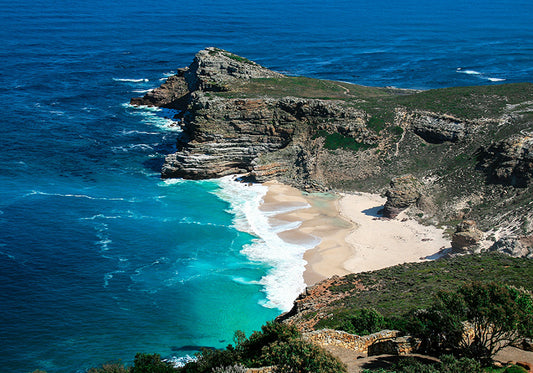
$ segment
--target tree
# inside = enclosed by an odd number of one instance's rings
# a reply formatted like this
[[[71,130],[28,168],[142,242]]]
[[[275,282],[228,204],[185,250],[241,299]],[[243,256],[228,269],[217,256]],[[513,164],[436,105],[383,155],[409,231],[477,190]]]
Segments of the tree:
[[[516,342],[522,337],[532,333],[533,327],[533,299],[530,292],[493,283],[482,283],[477,282],[463,285],[457,292],[440,292],[431,308],[416,315],[413,326],[419,326],[419,335],[430,350],[451,350],[486,363],[490,362],[493,356],[503,348]]]
[[[135,357],[134,361],[134,365],[130,373],[172,373],[177,371],[168,363],[162,361],[160,355],[154,354],[138,353]]]

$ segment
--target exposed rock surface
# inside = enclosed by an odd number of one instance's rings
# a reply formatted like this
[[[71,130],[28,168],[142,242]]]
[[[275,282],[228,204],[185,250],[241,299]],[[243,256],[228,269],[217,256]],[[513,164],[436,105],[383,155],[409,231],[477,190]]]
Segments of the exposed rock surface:
[[[190,92],[187,83],[182,75],[175,75],[169,77],[161,86],[154,89],[143,96],[145,97],[132,98],[129,104],[136,105],[141,105],[162,107],[180,110],[186,110],[190,97]]]
[[[134,98],[129,102],[133,105],[142,105],[163,107],[181,110],[186,110],[190,100],[190,93],[197,91],[225,91],[232,82],[241,79],[264,78],[283,77],[281,73],[274,72],[254,62],[212,46],[198,52],[190,66],[186,68],[180,68],[177,75],[170,76],[161,86],[147,93],[144,97]]]
[[[372,346],[379,342],[392,341],[399,337],[400,332],[396,330],[385,330],[367,335],[361,336],[348,333],[343,331],[328,329],[322,329],[316,331],[308,332],[303,334],[303,338],[308,341],[325,348],[329,346],[336,346],[356,352],[361,353],[369,353]]]
[[[411,116],[413,131],[422,138],[429,143],[456,142],[464,139],[467,134],[467,127],[468,121],[462,120],[449,115],[439,114],[428,112],[415,111]]]
[[[533,259],[533,237],[517,237],[507,236],[497,241],[490,247],[489,251],[496,251],[504,253],[514,257],[521,257]]]
[[[483,151],[482,159],[482,167],[488,171],[490,177],[499,182],[518,187],[524,187],[531,183],[533,176],[533,137],[526,135],[514,135],[509,138],[495,143]]]
[[[183,132],[177,141],[177,153],[168,155],[162,170],[162,176],[195,179],[211,178],[238,173],[260,182],[276,179],[305,190],[352,190],[383,193],[391,179],[410,172],[420,182],[421,188],[411,186],[390,191],[384,215],[392,217],[415,202],[429,223],[445,223],[458,218],[459,214],[476,220],[484,230],[513,225],[511,231],[523,230],[524,222],[533,220],[532,190],[509,186],[526,187],[533,176],[532,139],[522,134],[531,129],[533,84],[506,85],[501,91],[498,86],[457,88],[419,92],[384,88],[364,87],[346,83],[285,76],[267,69],[247,59],[217,48],[208,48],[197,53],[192,64],[141,98],[132,99],[131,104],[176,108]],[[483,168],[497,184],[487,183]],[[527,234],[532,233],[533,225],[527,224]],[[476,158],[480,149],[484,149],[480,158]],[[518,192],[510,189],[525,189]]]
[[[474,249],[483,238],[483,233],[477,227],[475,221],[471,220],[465,220],[458,224],[455,232],[452,237],[451,245],[454,250],[461,251],[465,251]]]
[[[421,184],[412,174],[395,178],[391,181],[390,188],[386,193],[387,200],[384,206],[383,215],[388,218],[394,218],[402,211],[408,207],[415,204],[420,200],[421,194],[420,190]]]

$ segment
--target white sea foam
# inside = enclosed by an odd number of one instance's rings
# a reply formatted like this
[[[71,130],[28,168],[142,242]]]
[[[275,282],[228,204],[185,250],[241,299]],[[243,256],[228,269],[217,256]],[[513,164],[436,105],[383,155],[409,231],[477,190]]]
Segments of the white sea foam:
[[[28,193],[27,193],[23,196],[26,197],[34,195],[57,196],[61,197],[76,198],[82,198],[92,200],[96,200],[119,201],[124,201],[133,202],[136,200],[132,199],[126,199],[118,197],[95,197],[87,195],[81,194],[70,194],[54,193],[50,193],[33,190]]]
[[[297,297],[306,287],[303,278],[306,262],[303,258],[305,251],[315,246],[319,242],[311,242],[307,244],[293,244],[283,241],[277,233],[281,232],[280,225],[272,226],[269,217],[278,212],[264,212],[259,208],[268,189],[267,187],[259,184],[249,185],[235,181],[233,177],[225,177],[218,180],[220,189],[215,192],[220,198],[230,203],[230,211],[234,216],[234,226],[239,230],[248,232],[258,237],[250,244],[245,246],[241,252],[251,260],[262,263],[271,267],[259,283],[263,285],[266,299],[262,304],[266,307],[279,309],[283,311],[289,311]],[[284,227],[291,230],[296,224],[289,224]]]
[[[187,355],[183,357],[172,357],[165,359],[162,360],[169,363],[175,368],[179,368],[190,362],[193,362],[197,360],[197,358]]]
[[[88,217],[78,218],[81,220],[88,220],[105,219],[115,219],[123,217],[121,216],[109,216],[102,214],[98,214],[90,217]]]
[[[457,70],[455,70],[459,73],[462,73],[470,75],[482,75],[482,73],[474,70],[468,70],[470,69],[464,70],[461,68],[457,68]]]
[[[120,133],[123,135],[138,135],[136,134],[143,135],[158,135],[161,133],[157,132],[140,131],[136,130],[130,130],[128,131],[124,130]]]
[[[182,132],[181,123],[179,119],[175,119],[178,112],[177,110],[139,105],[141,106],[134,106],[128,103],[121,105],[128,109],[131,114],[140,116],[142,122],[148,125],[157,127],[167,131]]]
[[[469,75],[473,75],[481,79],[484,79],[493,82],[499,82],[507,80],[503,78],[488,77],[483,73],[478,71],[472,70],[467,70],[469,69],[463,70],[462,68],[458,68],[457,67],[456,72],[465,74]]]
[[[139,90],[132,90],[133,93],[141,93],[139,94],[147,93],[153,91],[153,88],[149,89]]]
[[[96,241],[96,245],[100,247],[101,251],[107,251],[111,248],[109,246],[112,242],[112,241],[109,237],[108,229],[108,225],[106,223],[100,222],[95,225],[96,235],[99,239],[100,240]]]
[[[232,280],[237,283],[245,285],[257,285],[261,283],[253,280],[251,280],[241,277],[232,277]]]
[[[116,153],[122,152],[137,151],[149,151],[153,150],[153,146],[148,144],[133,144],[125,146],[120,146],[112,147],[111,150]],[[157,145],[159,144],[154,144]]]
[[[180,184],[186,182],[186,180],[179,178],[173,178],[169,179],[165,179],[161,181],[159,185],[162,186],[167,186]]]
[[[133,83],[148,82],[149,80],[150,79],[143,78],[137,79],[119,78],[113,78],[114,81],[121,82],[129,82]]]

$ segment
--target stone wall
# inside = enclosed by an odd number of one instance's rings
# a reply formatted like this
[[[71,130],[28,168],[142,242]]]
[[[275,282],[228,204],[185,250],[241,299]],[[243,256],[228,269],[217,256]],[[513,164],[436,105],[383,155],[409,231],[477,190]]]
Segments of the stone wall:
[[[385,330],[372,334],[364,336],[360,336],[336,330],[326,329],[305,333],[303,334],[303,338],[307,341],[314,343],[320,346],[336,346],[362,353],[368,353],[369,346],[379,341],[391,340],[399,336],[400,332],[393,330]]]

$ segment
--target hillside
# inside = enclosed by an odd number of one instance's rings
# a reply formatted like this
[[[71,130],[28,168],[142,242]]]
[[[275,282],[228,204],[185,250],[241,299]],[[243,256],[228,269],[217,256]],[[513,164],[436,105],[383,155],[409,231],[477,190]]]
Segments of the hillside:
[[[200,179],[243,173],[249,180],[261,182],[273,179],[310,191],[323,190],[384,192],[393,178],[411,173],[419,183],[419,196],[412,207],[411,214],[424,223],[453,227],[462,219],[474,219],[489,239],[496,240],[508,236],[524,238],[533,232],[533,193],[531,187],[533,172],[533,84],[529,83],[447,88],[423,91],[367,87],[347,83],[287,76],[269,70],[247,59],[217,48],[207,48],[197,54],[192,64],[143,97],[132,99],[131,104],[157,106],[177,109],[183,131],[177,142],[177,153],[167,155],[161,176]]]
[[[399,317],[411,311],[429,306],[438,291],[458,289],[462,284],[475,281],[500,283],[524,288],[533,291],[533,261],[521,258],[513,258],[499,253],[481,254],[460,256],[427,262],[404,264],[376,271],[366,272],[328,279],[306,290],[295,302],[293,309],[289,312],[280,316],[278,320],[296,326],[304,332],[332,326],[336,320],[341,319],[343,314],[349,314],[358,309],[373,308],[386,317]]]

